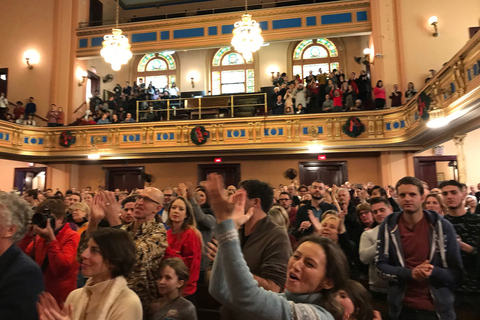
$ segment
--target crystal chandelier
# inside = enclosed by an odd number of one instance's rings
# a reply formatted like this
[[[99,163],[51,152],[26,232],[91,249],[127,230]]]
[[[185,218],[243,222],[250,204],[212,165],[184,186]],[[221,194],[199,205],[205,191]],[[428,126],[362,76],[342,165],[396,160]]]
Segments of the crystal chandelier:
[[[256,21],[251,19],[252,15],[248,14],[248,5],[246,0],[245,5],[246,13],[242,15],[242,21],[238,21],[234,24],[233,37],[231,43],[238,52],[241,53],[246,60],[250,60],[252,57],[252,53],[256,51],[260,48],[263,43],[263,39],[261,35],[261,29]]]
[[[122,64],[126,64],[132,56],[130,49],[130,45],[128,41],[128,38],[122,35],[122,30],[118,28],[119,12],[119,0],[117,0],[116,9],[116,23],[115,28],[112,29],[112,34],[106,35],[104,36],[104,40],[102,43],[103,47],[100,53],[107,63],[111,64],[113,70],[116,71],[120,70]]]

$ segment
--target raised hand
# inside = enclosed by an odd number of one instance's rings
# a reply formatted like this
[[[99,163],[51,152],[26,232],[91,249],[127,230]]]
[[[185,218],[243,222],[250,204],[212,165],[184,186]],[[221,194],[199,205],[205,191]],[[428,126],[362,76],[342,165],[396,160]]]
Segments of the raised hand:
[[[216,239],[212,239],[210,243],[209,241],[207,244],[207,254],[208,258],[212,261],[215,261],[216,256],[218,249],[218,242]]]
[[[206,187],[209,197],[210,204],[217,219],[217,223],[230,219],[233,219],[237,227],[239,227],[248,221],[253,214],[253,206],[246,214],[244,209],[246,197],[246,191],[242,189],[239,190],[228,200],[225,194],[223,186],[223,180],[222,176],[212,172],[207,178]]]
[[[312,225],[314,229],[314,233],[319,234],[321,234],[322,228],[321,223],[318,218],[314,215],[312,210],[308,210],[308,215]]]
[[[99,222],[104,218],[105,218],[106,213],[105,202],[105,193],[103,192],[98,192],[94,197],[92,207],[90,208],[89,223],[92,224],[96,223],[98,225]]]
[[[104,193],[104,197],[102,201],[102,205],[104,209],[106,219],[107,219],[110,225],[111,226],[120,225],[121,223],[119,216],[122,210],[121,205],[117,200],[115,196],[114,192],[106,191]]]

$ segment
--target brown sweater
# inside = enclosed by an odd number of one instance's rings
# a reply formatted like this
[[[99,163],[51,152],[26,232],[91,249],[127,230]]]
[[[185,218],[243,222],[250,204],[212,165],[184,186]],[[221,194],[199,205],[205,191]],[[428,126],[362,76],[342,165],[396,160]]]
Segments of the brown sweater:
[[[287,268],[288,261],[292,254],[292,250],[289,238],[285,230],[278,226],[267,216],[257,222],[253,231],[249,236],[245,236],[243,227],[239,230],[240,240],[243,255],[248,266],[252,274],[267,280],[273,281],[283,291],[285,285]],[[236,312],[223,308],[221,309],[222,319],[247,319]]]

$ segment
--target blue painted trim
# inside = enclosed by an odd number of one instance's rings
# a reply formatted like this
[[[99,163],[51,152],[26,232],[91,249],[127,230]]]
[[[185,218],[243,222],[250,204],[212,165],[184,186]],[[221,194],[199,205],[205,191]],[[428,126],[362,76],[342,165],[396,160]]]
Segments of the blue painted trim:
[[[30,138],[30,143],[33,144],[37,144],[37,139],[35,138]]]
[[[268,30],[268,21],[263,21],[259,22],[259,27],[263,30]]]
[[[245,134],[245,130],[241,129],[243,130],[240,130],[241,135],[240,133],[241,138],[242,137],[245,137],[246,133]]]
[[[321,24],[323,25],[330,24],[345,23],[352,22],[352,14],[350,13],[339,13],[341,14],[322,15],[321,18]]]
[[[170,140],[174,140],[174,133],[170,133],[170,137],[169,135]]]
[[[468,80],[471,81],[472,80],[471,69],[468,69]]]
[[[391,123],[386,123],[386,130],[390,131],[391,129]]]
[[[279,29],[290,28],[301,27],[301,18],[292,18],[288,19],[274,20],[272,22],[272,29]]]
[[[39,145],[43,145],[43,138],[39,138],[39,142],[38,143]]]
[[[103,38],[104,37],[94,37],[96,38],[91,38],[91,47],[93,47],[102,46]]]
[[[400,123],[398,122],[394,122],[393,125],[394,130],[395,129],[399,129],[400,127]]]
[[[317,22],[316,21],[316,17],[314,16],[310,16],[312,17],[306,17],[306,26],[316,26]]]
[[[474,64],[476,65],[473,65],[473,74],[474,76],[478,76],[479,74],[479,68],[478,64]]]
[[[107,136],[103,136],[102,138],[102,142],[105,143],[107,142]]]
[[[264,129],[264,136],[269,136],[269,129]]]
[[[9,135],[11,135],[7,133],[6,136],[5,140],[8,141],[9,141]]]
[[[403,120],[400,121],[401,127],[402,128],[406,127],[405,126],[405,121]]]
[[[357,22],[366,21],[368,20],[367,11],[359,11],[361,12],[356,12],[356,14]]]
[[[27,144],[29,143],[28,138],[29,137],[25,137],[24,139],[24,143]]]
[[[203,37],[204,35],[204,28],[189,28],[191,29],[186,29],[174,30],[173,33],[173,38],[175,39],[179,39],[197,37]]]
[[[0,132],[0,140],[3,140],[4,138],[4,134]]]
[[[230,138],[232,137],[232,130],[228,130],[227,133],[227,137]]]
[[[233,32],[234,26],[235,25],[222,25],[221,30],[222,30],[222,34],[231,34]]]
[[[79,48],[86,48],[88,45],[88,39],[79,39]]]
[[[277,135],[277,129],[274,128],[270,130],[270,134],[273,135]]]
[[[240,134],[239,130],[235,130],[234,132],[233,130],[233,135],[236,139],[237,138],[241,135]]]
[[[169,40],[170,38],[170,31],[161,31],[160,34],[160,40]]]
[[[278,135],[283,135],[283,128],[279,128],[278,131],[279,131]]]
[[[208,34],[209,36],[216,35],[217,35],[218,31],[217,29],[219,29],[215,26],[212,26],[208,27]]]
[[[149,33],[132,34],[131,41],[133,43],[144,42],[153,41],[157,41],[157,32],[147,32]]]
[[[308,134],[308,127],[303,127],[303,133],[304,135]]]
[[[454,83],[452,83],[454,82],[450,83],[450,88],[452,93],[455,93],[456,92],[456,88]]]
[[[323,127],[318,127],[318,132],[319,134],[323,134]]]

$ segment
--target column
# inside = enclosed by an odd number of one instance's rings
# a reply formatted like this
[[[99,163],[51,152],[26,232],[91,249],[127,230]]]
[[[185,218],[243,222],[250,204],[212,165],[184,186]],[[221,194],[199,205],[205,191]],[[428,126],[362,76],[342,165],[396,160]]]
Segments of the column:
[[[458,181],[462,183],[466,183],[467,179],[466,167],[466,163],[465,156],[463,148],[464,144],[464,141],[467,135],[465,134],[461,134],[463,135],[454,135],[453,140],[457,149],[457,159],[458,177]]]

